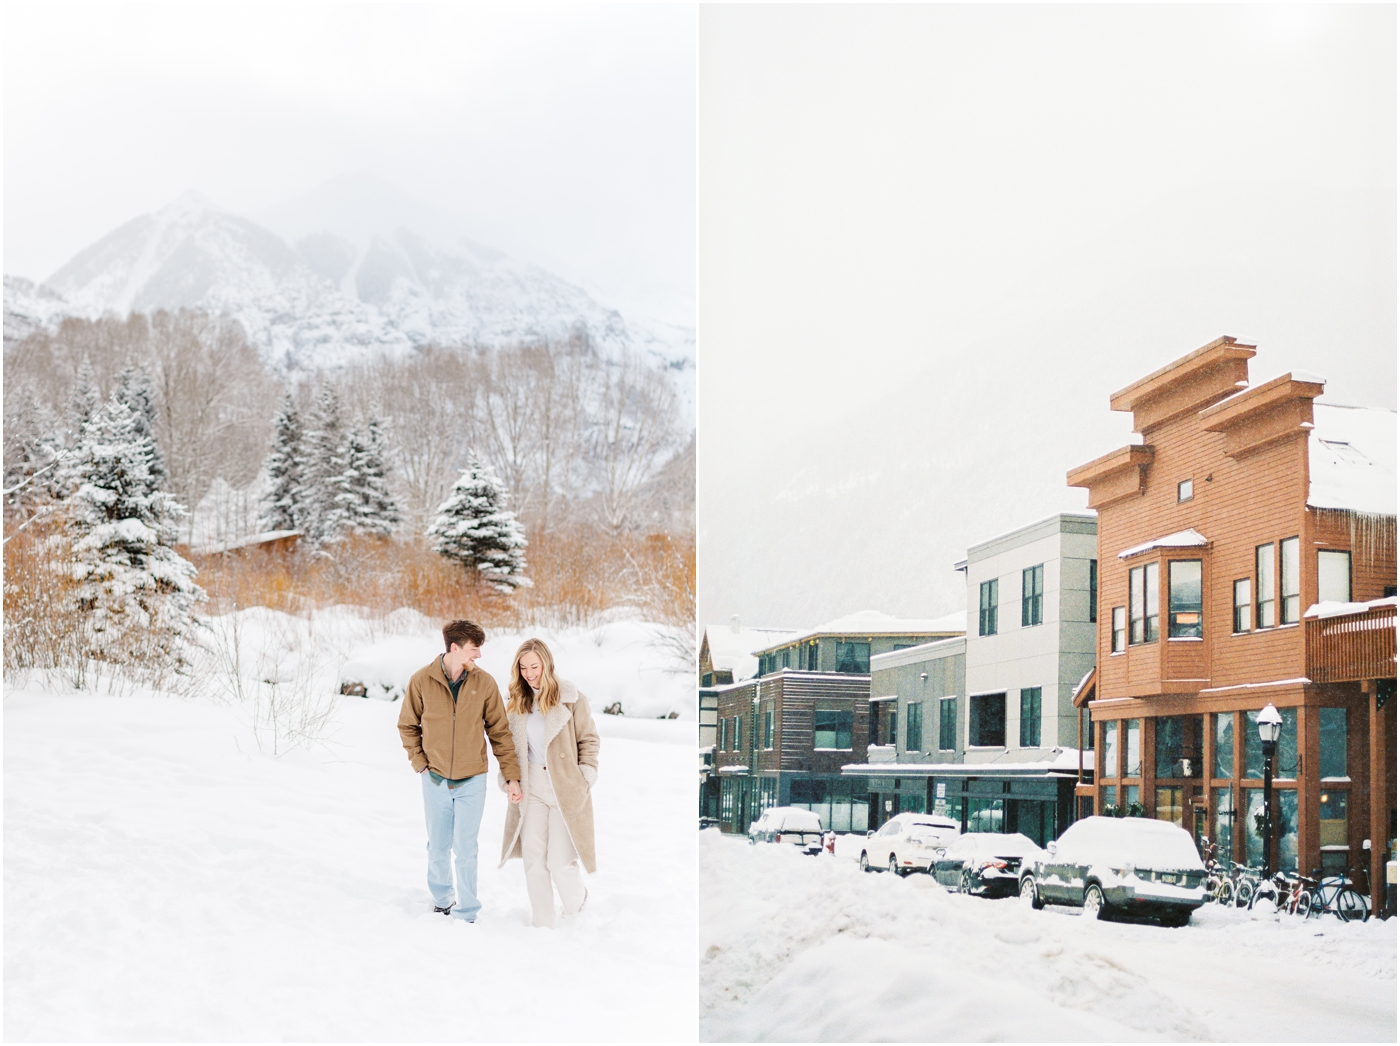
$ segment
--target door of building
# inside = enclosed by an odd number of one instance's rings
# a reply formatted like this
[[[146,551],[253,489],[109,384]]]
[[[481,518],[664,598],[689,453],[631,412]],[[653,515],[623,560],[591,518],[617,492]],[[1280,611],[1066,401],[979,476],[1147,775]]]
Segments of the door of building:
[[[1171,822],[1189,831],[1193,827],[1187,825],[1184,818],[1183,799],[1184,788],[1177,786],[1159,787],[1156,790],[1156,808],[1155,815],[1157,819]]]

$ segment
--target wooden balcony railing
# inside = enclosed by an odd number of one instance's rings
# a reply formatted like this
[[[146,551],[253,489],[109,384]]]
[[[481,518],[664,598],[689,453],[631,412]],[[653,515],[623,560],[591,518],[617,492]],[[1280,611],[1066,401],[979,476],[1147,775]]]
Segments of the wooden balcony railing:
[[[1383,606],[1353,614],[1305,621],[1308,676],[1316,684],[1396,677],[1396,606]]]

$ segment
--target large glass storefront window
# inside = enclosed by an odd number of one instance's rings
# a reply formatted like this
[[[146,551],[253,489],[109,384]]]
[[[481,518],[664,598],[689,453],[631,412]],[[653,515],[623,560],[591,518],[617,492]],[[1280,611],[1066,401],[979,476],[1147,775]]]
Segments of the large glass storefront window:
[[[1123,788],[1122,793],[1123,797],[1122,806],[1127,816],[1142,816],[1144,809],[1140,801],[1139,786],[1131,785]]]
[[[1277,839],[1277,869],[1287,872],[1295,872],[1298,868],[1298,807],[1296,790],[1288,789],[1274,792],[1277,808],[1275,813],[1277,823],[1274,834]]]
[[[1212,715],[1214,736],[1214,764],[1213,777],[1218,778],[1234,778],[1234,713],[1216,713]]]
[[[1156,735],[1155,746],[1155,770],[1157,778],[1200,778],[1202,770],[1201,763],[1203,750],[1202,733],[1202,720],[1200,716],[1159,717],[1155,722]]]
[[[1102,764],[1098,769],[1100,777],[1115,778],[1119,776],[1119,723],[1115,721],[1103,723]]]
[[[866,832],[868,825],[868,795],[866,781],[855,778],[835,780],[794,779],[791,783],[789,803],[793,806],[814,811],[820,816],[823,827],[838,832]]]
[[[1156,787],[1155,804],[1155,817],[1160,820],[1168,821],[1184,828],[1183,815],[1183,787]]]
[[[1274,760],[1273,776],[1275,780],[1291,780],[1296,778],[1298,762],[1297,729],[1298,715],[1296,708],[1284,708],[1279,710],[1283,721]],[[1259,780],[1263,778],[1263,754],[1257,723],[1259,711],[1246,711],[1246,722],[1243,729],[1244,772],[1245,779]]]
[[[1117,812],[1117,806],[1118,790],[1117,786],[1102,786],[1100,790],[1100,811],[1103,816],[1115,816]]]
[[[1344,779],[1348,777],[1347,766],[1347,710],[1343,708],[1320,708],[1319,714],[1320,751],[1319,758],[1319,776],[1323,779]]]
[[[967,820],[966,832],[978,832],[999,833],[1003,831],[1004,809],[1004,800],[999,798],[983,798],[970,796],[966,798]]]
[[[1263,865],[1263,842],[1260,828],[1263,805],[1263,789],[1244,789],[1244,816],[1245,864],[1257,868]]]
[[[1211,837],[1217,848],[1216,858],[1222,865],[1234,859],[1234,836],[1235,814],[1233,788],[1221,788],[1212,791],[1212,830]]]

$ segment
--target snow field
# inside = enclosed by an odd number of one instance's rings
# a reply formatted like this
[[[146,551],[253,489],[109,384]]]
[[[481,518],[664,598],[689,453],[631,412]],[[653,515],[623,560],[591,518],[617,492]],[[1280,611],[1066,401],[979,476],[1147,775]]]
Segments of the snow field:
[[[700,971],[702,1041],[1394,1041],[1396,1034],[1396,923],[1345,925],[1205,906],[1185,929],[1084,920],[1075,909],[1052,907],[1036,912],[1016,899],[992,900],[950,894],[927,875],[861,874],[854,863],[861,837],[841,836],[837,856],[807,857],[778,844],[753,846],[712,829],[701,833]]]
[[[455,925],[430,911],[420,782],[410,770],[396,730],[398,703],[333,696],[330,741],[273,757],[250,730],[249,702],[176,697],[140,690],[101,695],[12,687],[5,692],[5,1038],[12,1040],[694,1040],[696,1022],[694,939],[696,876],[693,818],[693,719],[639,721],[598,714],[601,771],[594,795],[599,873],[586,878],[590,896],[584,911],[552,931],[531,929],[521,863],[497,869],[507,800],[492,784],[480,833],[479,890],[484,909],[476,925]],[[556,651],[561,673],[577,680],[599,710],[603,697],[666,692],[625,626],[543,637]],[[321,631],[284,656],[283,669],[319,691],[339,674],[338,647],[364,652],[387,637],[363,636],[349,611],[312,621]],[[288,635],[289,623],[248,610],[243,642],[256,662],[268,637]],[[516,644],[494,634],[482,663],[500,679]]]

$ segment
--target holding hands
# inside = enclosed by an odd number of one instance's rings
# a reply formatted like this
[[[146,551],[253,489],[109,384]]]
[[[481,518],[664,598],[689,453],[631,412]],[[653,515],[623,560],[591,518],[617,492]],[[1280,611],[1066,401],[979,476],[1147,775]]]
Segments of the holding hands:
[[[508,781],[506,784],[506,792],[511,803],[518,803],[522,801],[523,797],[523,793],[517,781]]]

